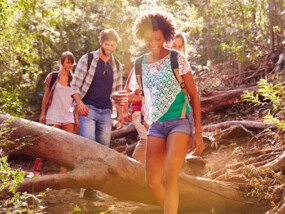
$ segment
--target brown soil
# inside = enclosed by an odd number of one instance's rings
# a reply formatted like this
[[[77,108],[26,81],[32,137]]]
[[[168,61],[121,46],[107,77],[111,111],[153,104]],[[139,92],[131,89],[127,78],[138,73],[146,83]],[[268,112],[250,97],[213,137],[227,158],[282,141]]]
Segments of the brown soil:
[[[105,201],[94,201],[83,198],[83,188],[79,194],[70,189],[64,189],[62,190],[52,190],[48,191],[44,200],[46,207],[45,212],[49,214],[90,213],[98,214],[101,212],[105,212],[114,205],[114,208],[107,213],[130,214],[158,214],[162,213],[159,207],[136,202],[122,200],[98,191],[99,196],[103,197]],[[240,138],[235,136],[218,145],[214,145],[210,142],[207,142],[206,149],[200,159],[190,161],[186,160],[182,170],[185,173],[192,175],[205,177],[210,173],[223,168],[228,165],[232,164],[234,160],[239,159],[239,161],[247,160],[241,153],[248,153],[265,149],[278,149],[284,152],[284,137],[271,144],[272,140],[263,138],[258,141],[252,141],[252,137],[243,132]],[[266,110],[266,106],[260,107],[249,106],[248,103],[238,102],[229,109],[223,109],[219,112],[212,112],[202,115],[202,125],[217,123],[224,121],[237,120],[241,120],[245,119],[257,121],[265,115]],[[20,168],[29,174],[32,173],[35,159],[27,156],[17,156],[9,158],[11,168]],[[111,148],[126,155],[126,147],[138,139],[122,138],[111,142]],[[59,173],[59,166],[52,163],[48,163],[44,162],[42,170],[42,174]],[[218,72],[212,71],[213,75],[209,75],[209,71],[206,72],[205,77],[207,79],[206,83],[215,81],[210,81],[220,75],[221,71],[217,69]],[[256,210],[255,208],[248,210],[247,214],[264,213],[271,208],[268,207],[263,210]],[[208,84],[200,85],[200,92],[208,91],[212,89]],[[232,153],[238,146],[242,146],[244,151],[234,154]],[[233,85],[224,81],[220,81],[223,83],[222,87],[228,87]],[[78,212],[73,211],[76,204],[82,211]],[[264,206],[263,200],[258,202],[256,207]],[[202,78],[200,71],[200,76],[196,74],[196,79]],[[30,120],[35,120],[39,117],[36,116]],[[227,75],[227,72],[222,73]]]
[[[64,189],[62,190],[52,190],[48,192],[45,200],[45,204],[47,207],[46,212],[53,214],[57,213],[60,214],[67,214],[71,213],[76,205],[83,211],[75,213],[92,213],[96,214],[98,213],[107,211],[109,209],[113,209],[108,213],[129,214],[141,214],[145,213],[160,214],[161,212],[159,207],[153,206],[148,205],[136,202],[120,200],[120,199],[110,196],[101,192],[97,194],[105,199],[102,202],[85,199],[81,197],[79,193],[75,193],[72,189]],[[81,193],[84,191],[82,188]]]

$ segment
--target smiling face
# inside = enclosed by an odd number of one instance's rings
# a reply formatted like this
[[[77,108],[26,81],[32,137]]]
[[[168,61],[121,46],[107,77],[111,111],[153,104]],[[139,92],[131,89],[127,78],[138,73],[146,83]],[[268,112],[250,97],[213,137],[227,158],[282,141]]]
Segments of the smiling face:
[[[74,61],[73,63],[72,61],[68,59],[68,58],[67,56],[64,60],[63,65],[62,63],[62,68],[67,71],[73,70],[72,69],[74,65]]]
[[[100,39],[100,42],[103,54],[106,56],[111,56],[111,55],[115,50],[117,45],[117,41],[113,40],[105,40],[103,43]]]
[[[176,37],[173,41],[172,48],[177,50],[181,52],[183,52],[183,48],[184,46],[182,38],[178,37]]]
[[[154,31],[150,29],[144,33],[144,39],[146,47],[149,49],[152,54],[156,55],[160,53],[164,48],[164,40],[165,42],[164,36],[161,30],[158,30]]]

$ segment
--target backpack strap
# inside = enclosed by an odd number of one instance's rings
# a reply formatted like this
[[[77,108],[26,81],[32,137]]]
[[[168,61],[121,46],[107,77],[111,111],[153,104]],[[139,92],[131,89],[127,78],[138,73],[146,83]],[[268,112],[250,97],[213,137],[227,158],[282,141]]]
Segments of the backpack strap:
[[[184,81],[181,75],[179,75],[179,66],[177,58],[180,52],[179,52],[175,50],[171,50],[170,57],[171,61],[171,65],[172,71],[182,90],[186,98],[185,102],[183,106],[181,114],[181,118],[185,118],[186,116],[186,108],[188,100],[187,92]],[[138,84],[139,84],[140,91],[142,96],[145,94],[143,94],[142,75],[142,62],[144,55],[142,55],[135,60],[135,72]]]
[[[114,57],[115,62],[117,70],[118,73],[120,67],[119,62],[119,60]]]
[[[139,57],[135,60],[135,73],[137,80],[137,81],[139,85],[141,95],[144,96],[143,90],[142,79],[142,62],[144,55],[143,55]]]
[[[93,60],[93,53],[92,52],[88,52],[87,54],[88,56],[87,69],[87,73],[89,71],[91,64]],[[118,60],[114,57],[115,62],[117,70],[118,71],[120,67],[119,62],[119,60]]]
[[[170,54],[171,60],[171,65],[173,73],[181,88],[186,98],[185,102],[183,106],[181,114],[181,118],[185,118],[186,116],[186,108],[188,100],[187,89],[186,89],[184,81],[182,77],[179,73],[179,67],[177,58],[179,53],[179,52],[175,50],[171,50],[171,56]]]
[[[90,68],[91,64],[93,60],[93,53],[92,52],[88,52],[88,58],[87,71],[88,72]]]
[[[171,50],[170,53],[171,66],[172,70],[179,68],[178,62],[177,58],[180,52],[179,52],[175,50]]]
[[[53,86],[57,79],[59,73],[58,72],[54,72],[53,71],[51,80],[50,85],[50,90],[51,90]]]

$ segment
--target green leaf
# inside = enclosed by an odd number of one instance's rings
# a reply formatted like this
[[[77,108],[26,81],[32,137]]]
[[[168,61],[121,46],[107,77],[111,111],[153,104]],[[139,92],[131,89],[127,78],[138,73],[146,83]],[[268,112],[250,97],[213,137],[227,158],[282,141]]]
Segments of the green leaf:
[[[74,209],[72,210],[76,212],[79,211],[77,212],[81,211],[81,209],[78,205],[75,205]]]

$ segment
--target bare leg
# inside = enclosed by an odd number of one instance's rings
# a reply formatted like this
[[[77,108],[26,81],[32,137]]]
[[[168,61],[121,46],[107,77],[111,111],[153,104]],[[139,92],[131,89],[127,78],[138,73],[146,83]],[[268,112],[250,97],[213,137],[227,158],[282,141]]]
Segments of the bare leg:
[[[166,143],[165,139],[157,137],[152,136],[148,136],[147,142],[146,161],[146,182],[150,190],[153,192],[156,199],[158,201],[162,208],[163,208],[164,200],[164,194],[163,189],[161,184],[162,174],[163,167],[166,156]]]
[[[189,135],[182,133],[173,133],[168,136],[166,144],[166,153],[167,151],[164,167],[164,172],[162,182],[164,190],[164,214],[176,214],[178,210],[179,199],[178,186],[178,176],[183,164],[189,147],[190,137]]]
[[[137,111],[132,115],[133,123],[138,133],[140,139],[136,146],[134,151],[132,155],[133,158],[138,161],[142,163],[145,163],[146,153],[146,147],[147,131],[144,125],[141,124],[141,112],[139,111]]]
[[[52,124],[47,125],[50,126],[61,129],[61,126],[60,125]]]
[[[70,123],[62,126],[62,130],[64,130],[71,133],[74,133],[74,123]]]
[[[146,147],[146,139],[140,139],[140,141],[138,142],[132,155],[133,158],[138,161],[142,163],[145,163],[145,159]]]

